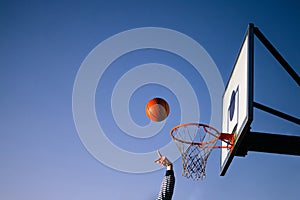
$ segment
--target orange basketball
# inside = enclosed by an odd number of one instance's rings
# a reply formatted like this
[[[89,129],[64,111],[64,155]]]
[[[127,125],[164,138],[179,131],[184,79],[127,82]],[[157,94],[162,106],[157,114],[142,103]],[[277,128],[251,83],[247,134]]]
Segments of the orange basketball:
[[[162,120],[166,119],[169,114],[170,111],[168,103],[163,99],[161,98],[153,98],[147,103],[146,108],[146,114],[148,118],[152,121],[157,122],[164,121]]]

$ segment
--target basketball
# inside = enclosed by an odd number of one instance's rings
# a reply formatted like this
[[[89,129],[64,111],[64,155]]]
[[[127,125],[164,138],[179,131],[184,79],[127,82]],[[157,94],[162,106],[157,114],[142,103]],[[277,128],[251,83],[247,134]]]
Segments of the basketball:
[[[154,98],[149,101],[148,102],[146,106],[146,114],[147,116],[151,121],[158,122],[162,121],[168,117],[170,111],[168,103],[163,99],[161,98]]]

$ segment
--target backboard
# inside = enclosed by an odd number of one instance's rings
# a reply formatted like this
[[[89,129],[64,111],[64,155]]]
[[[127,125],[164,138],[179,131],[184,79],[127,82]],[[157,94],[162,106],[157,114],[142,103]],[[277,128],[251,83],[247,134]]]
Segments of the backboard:
[[[245,35],[238,55],[228,82],[223,95],[222,104],[222,133],[234,133],[234,146],[231,150],[226,148],[222,148],[221,153],[221,171],[220,175],[224,176],[234,157],[237,153],[239,149],[243,139],[248,132],[249,134],[250,125],[253,119],[253,79],[254,41],[254,28],[253,24],[249,24],[248,28]],[[226,146],[226,142],[222,142],[222,146]]]
[[[221,170],[220,175],[224,176],[232,161],[235,156],[246,156],[248,151],[294,155],[300,156],[300,137],[298,136],[260,132],[254,132],[250,130],[253,119],[253,109],[255,108],[294,123],[300,125],[300,119],[269,107],[254,101],[254,34],[295,81],[300,86],[300,77],[266,38],[259,29],[252,24],[249,24],[237,57],[223,95],[222,102],[222,128],[221,132],[210,126],[205,124],[193,123],[181,124],[174,127],[171,131],[171,135],[182,155],[183,171],[183,175],[194,180],[202,179],[206,176],[205,171],[208,156],[213,148],[221,148]],[[221,140],[222,145],[216,144],[217,140]]]

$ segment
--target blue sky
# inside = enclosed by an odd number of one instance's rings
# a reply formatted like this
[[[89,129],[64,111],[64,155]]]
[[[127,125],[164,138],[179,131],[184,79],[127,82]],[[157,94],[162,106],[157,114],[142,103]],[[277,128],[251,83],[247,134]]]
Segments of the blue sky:
[[[300,24],[299,3],[295,1],[264,1],[257,1],[105,1],[1,1],[0,10],[0,67],[1,114],[0,119],[0,197],[7,200],[28,199],[70,199],[74,200],[87,199],[132,199],[155,199],[159,190],[164,169],[143,173],[123,172],[130,166],[135,165],[140,170],[147,162],[152,163],[151,156],[145,157],[144,161],[133,164],[135,160],[127,160],[99,145],[94,147],[113,163],[117,161],[121,163],[116,170],[95,158],[90,147],[86,148],[81,139],[83,133],[76,129],[72,107],[72,97],[78,71],[93,52],[100,60],[119,51],[125,46],[131,45],[132,41],[128,40],[103,54],[96,54],[95,48],[114,35],[128,30],[145,27],[157,27],[175,31],[191,38],[203,47],[219,71],[216,75],[216,82],[221,77],[224,86],[229,77],[249,21],[254,23],[267,37],[281,53],[298,74],[300,74],[299,39]],[[127,152],[139,154],[153,152],[171,142],[169,132],[172,127],[185,120],[182,113],[200,112],[200,122],[209,123],[211,116],[212,101],[210,97],[210,88],[216,86],[206,85],[205,77],[197,72],[191,64],[174,53],[158,49],[145,48],[130,52],[119,57],[107,67],[96,86],[95,95],[95,115],[105,134],[111,143]],[[300,157],[250,152],[247,157],[234,159],[225,177],[220,177],[220,150],[215,150],[208,161],[207,176],[204,181],[194,181],[181,177],[181,159],[174,161],[176,181],[174,200],[185,199],[295,199],[299,199]],[[129,99],[117,98],[116,105],[126,106],[127,113],[116,110],[116,114],[124,119],[128,113],[137,127],[147,126],[149,122],[144,112],[144,106],[149,99],[155,96],[161,96],[169,101],[171,112],[164,124],[151,124],[153,130],[162,127],[161,131],[149,137],[145,135],[152,131],[131,132],[135,137],[126,134],[117,122],[111,108],[115,87],[119,80],[137,67],[149,63],[159,63],[179,72],[190,84],[197,96],[198,109],[191,105],[182,111],[180,107],[184,100],[178,97],[189,95],[186,82],[180,83],[175,93],[169,86],[149,81],[132,92]],[[299,118],[300,109],[298,103],[300,99],[299,87],[295,83],[256,39],[255,58],[255,100]],[[299,126],[255,109],[252,130],[287,134],[299,136]],[[172,77],[158,70],[149,75],[135,76],[132,80],[136,81],[148,79],[152,76],[162,81],[172,81]],[[180,47],[184,46],[179,39],[167,44]],[[220,124],[221,115],[213,120]],[[132,82],[126,84],[120,85],[127,89]],[[179,152],[161,152],[174,155]],[[90,123],[89,117],[83,123]]]

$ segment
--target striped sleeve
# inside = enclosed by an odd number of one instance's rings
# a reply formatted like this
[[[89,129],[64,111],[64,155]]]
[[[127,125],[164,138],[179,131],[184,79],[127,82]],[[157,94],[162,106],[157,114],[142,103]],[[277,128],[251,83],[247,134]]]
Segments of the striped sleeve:
[[[174,171],[172,170],[167,170],[162,182],[159,194],[157,200],[171,200],[172,198],[175,182]]]

